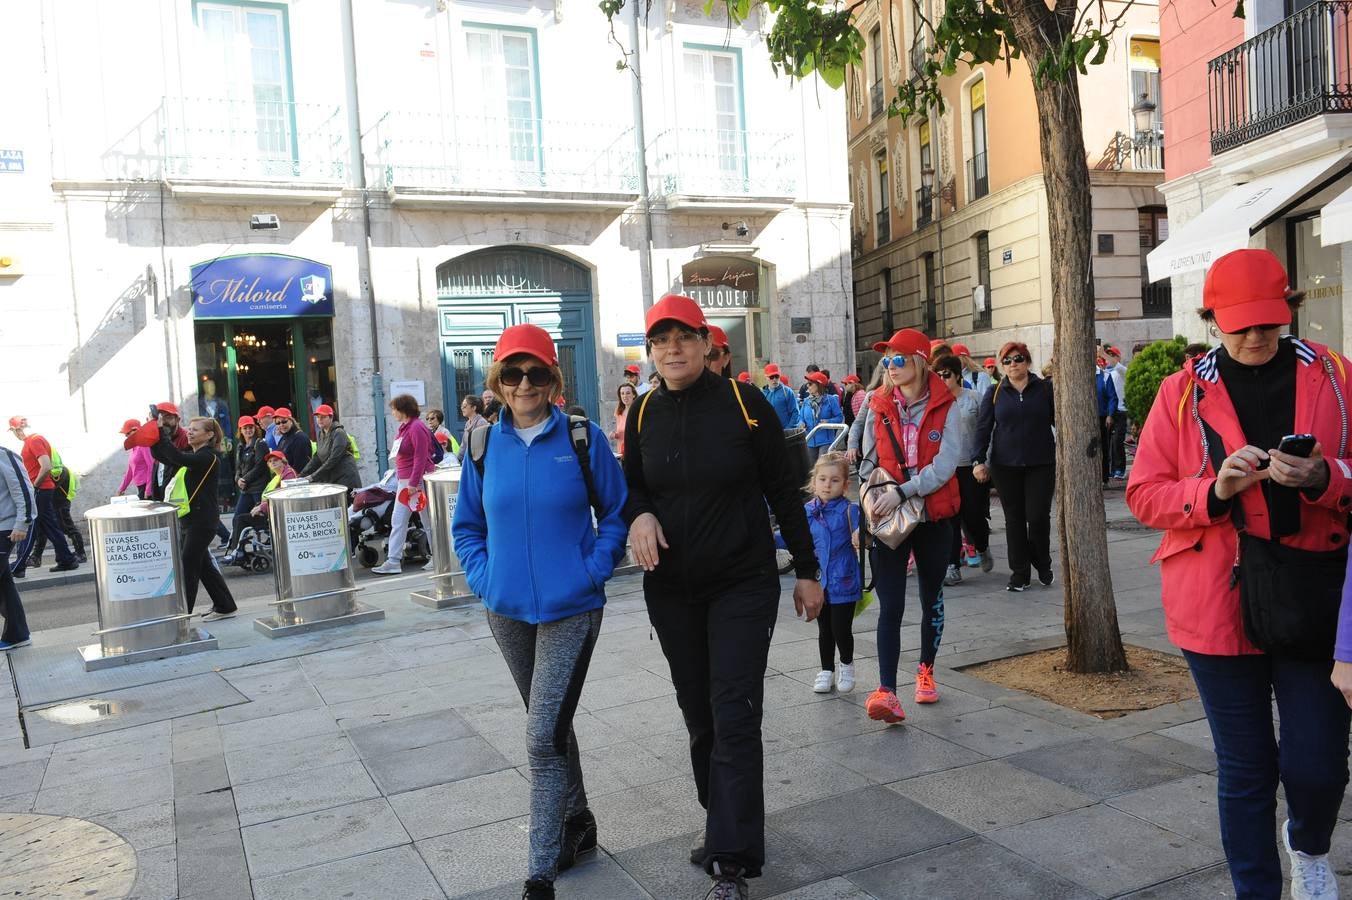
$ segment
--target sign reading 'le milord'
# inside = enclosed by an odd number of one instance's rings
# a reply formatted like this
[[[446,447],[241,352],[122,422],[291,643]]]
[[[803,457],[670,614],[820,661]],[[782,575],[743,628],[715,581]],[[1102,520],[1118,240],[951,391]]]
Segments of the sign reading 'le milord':
[[[759,266],[756,260],[733,257],[709,257],[692,261],[682,267],[682,283],[687,294],[697,301],[702,308],[715,309],[752,308],[760,306],[759,293]]]
[[[332,267],[311,260],[279,254],[248,254],[218,258],[191,266],[195,316],[199,318],[245,318],[314,316],[329,317],[334,315]]]

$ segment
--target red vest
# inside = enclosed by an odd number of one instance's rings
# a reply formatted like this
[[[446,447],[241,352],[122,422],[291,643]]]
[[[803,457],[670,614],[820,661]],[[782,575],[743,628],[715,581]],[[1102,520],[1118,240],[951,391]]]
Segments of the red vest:
[[[917,472],[931,463],[939,451],[946,420],[955,399],[941,378],[931,372],[929,376],[929,400],[921,419],[917,441]],[[885,384],[871,395],[870,406],[874,415],[874,440],[878,463],[901,483],[905,481],[902,461],[897,459],[893,440],[887,436],[884,417],[890,422],[897,444],[902,444],[897,408]],[[956,477],[951,477],[943,486],[925,498],[926,511],[930,521],[937,521],[955,516],[960,508],[960,493]]]

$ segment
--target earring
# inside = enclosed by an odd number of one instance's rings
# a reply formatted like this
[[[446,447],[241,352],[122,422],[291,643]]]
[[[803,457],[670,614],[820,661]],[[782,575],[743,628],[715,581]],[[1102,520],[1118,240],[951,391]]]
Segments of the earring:
[[[1216,325],[1213,324],[1208,326],[1208,332],[1211,337],[1215,338],[1219,338],[1220,333]]]

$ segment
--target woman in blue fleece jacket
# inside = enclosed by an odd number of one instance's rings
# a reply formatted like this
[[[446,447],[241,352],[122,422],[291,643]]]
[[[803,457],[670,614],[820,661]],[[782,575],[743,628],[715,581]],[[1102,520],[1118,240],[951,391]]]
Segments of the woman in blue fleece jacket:
[[[588,457],[595,491],[595,522],[584,473],[569,436],[569,418],[553,404],[562,392],[562,379],[552,338],[539,326],[525,324],[509,327],[498,341],[486,384],[506,405],[498,422],[490,428],[481,462],[464,466],[452,526],[453,546],[472,590],[485,602],[488,622],[527,708],[528,753],[531,771],[530,857],[524,898],[553,898],[555,874],[572,866],[577,854],[597,847],[596,821],[588,808],[572,721],[602,620],[604,585],[624,551],[627,529],[620,514],[627,498],[626,481],[603,432],[592,422]]]

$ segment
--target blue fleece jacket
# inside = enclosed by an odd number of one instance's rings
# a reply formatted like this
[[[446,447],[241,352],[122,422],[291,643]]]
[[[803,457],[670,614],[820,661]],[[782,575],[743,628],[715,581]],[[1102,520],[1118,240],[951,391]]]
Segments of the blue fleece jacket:
[[[847,604],[857,602],[862,596],[862,575],[859,565],[859,554],[852,544],[852,533],[859,525],[859,507],[844,497],[840,497],[825,503],[816,498],[805,504],[805,510],[821,572],[820,580],[829,604]],[[776,545],[782,549],[788,549],[782,538],[776,531]]]
[[[1110,374],[1100,369],[1096,373],[1096,390],[1098,405],[1098,414],[1100,418],[1117,415],[1118,410],[1117,395],[1115,385]]]
[[[509,410],[492,427],[483,461],[483,478],[469,460],[463,468],[451,530],[456,554],[466,574],[469,587],[494,613],[532,624],[558,620],[602,607],[605,601],[604,586],[624,552],[627,529],[620,514],[628,495],[625,478],[603,432],[590,422],[590,462],[600,507],[596,532],[582,472],[568,436],[568,418],[562,411],[551,408],[551,419],[528,447],[512,426]]]
[[[798,396],[792,390],[780,384],[763,388],[763,392],[771,404],[779,418],[783,429],[791,429],[801,424]]]
[[[839,399],[835,395],[827,394],[820,398],[819,406],[814,412],[811,397],[801,400],[800,415],[803,427],[809,433],[820,423],[836,423],[843,424],[844,418]],[[837,438],[838,432],[824,428],[808,440],[808,447],[828,446]]]

